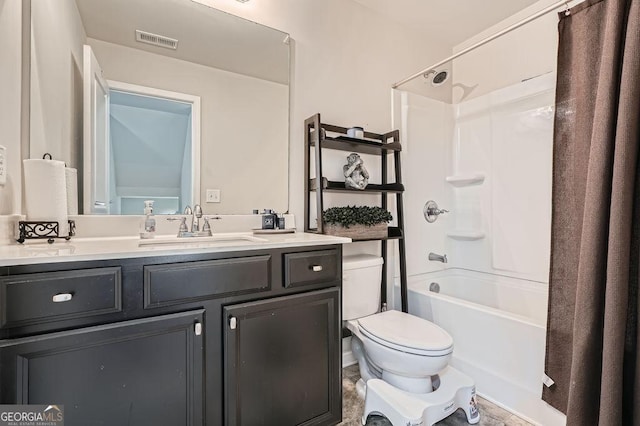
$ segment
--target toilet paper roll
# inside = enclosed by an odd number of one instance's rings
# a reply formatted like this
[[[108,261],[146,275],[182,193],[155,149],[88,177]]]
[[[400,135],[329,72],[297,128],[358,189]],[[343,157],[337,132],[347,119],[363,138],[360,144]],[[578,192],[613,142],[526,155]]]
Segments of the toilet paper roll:
[[[68,215],[78,215],[78,196],[77,169],[67,167],[65,169],[66,181],[67,203],[67,211]]]
[[[23,159],[25,192],[25,201],[27,220],[32,221],[57,221],[59,225],[59,236],[68,236],[67,191],[65,165],[62,161],[38,159]]]

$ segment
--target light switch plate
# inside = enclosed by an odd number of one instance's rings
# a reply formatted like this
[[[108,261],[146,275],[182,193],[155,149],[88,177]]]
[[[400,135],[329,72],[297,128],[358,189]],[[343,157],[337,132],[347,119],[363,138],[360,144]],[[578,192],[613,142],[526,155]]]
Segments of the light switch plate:
[[[221,201],[221,193],[219,189],[207,189],[206,192],[206,202],[209,203],[220,203]]]
[[[6,184],[7,178],[7,162],[6,147],[1,145],[0,146],[0,186],[4,186]]]

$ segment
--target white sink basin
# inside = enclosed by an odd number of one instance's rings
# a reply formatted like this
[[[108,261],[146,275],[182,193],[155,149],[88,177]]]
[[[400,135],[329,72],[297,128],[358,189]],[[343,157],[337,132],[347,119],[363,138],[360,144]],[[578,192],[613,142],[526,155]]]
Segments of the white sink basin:
[[[229,233],[227,234],[215,234],[210,237],[193,237],[161,236],[157,236],[152,239],[143,239],[139,240],[139,246],[156,246],[195,247],[228,246],[239,245],[251,245],[257,243],[269,242],[267,239],[256,237],[250,234],[240,233]]]

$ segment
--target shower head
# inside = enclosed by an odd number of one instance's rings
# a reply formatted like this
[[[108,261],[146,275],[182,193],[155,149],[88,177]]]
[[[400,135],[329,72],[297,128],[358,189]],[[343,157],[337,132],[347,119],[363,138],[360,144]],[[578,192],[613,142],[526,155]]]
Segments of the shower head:
[[[439,71],[435,70],[430,70],[423,74],[423,77],[431,82],[432,86],[436,87],[441,85],[445,83],[449,78],[449,74],[448,70],[443,70]]]

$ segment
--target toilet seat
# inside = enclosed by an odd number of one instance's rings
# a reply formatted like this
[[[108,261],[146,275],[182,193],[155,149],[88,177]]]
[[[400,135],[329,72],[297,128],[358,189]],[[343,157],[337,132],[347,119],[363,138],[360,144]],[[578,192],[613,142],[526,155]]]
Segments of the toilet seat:
[[[366,317],[358,319],[359,328],[363,335],[377,343],[395,350],[421,356],[434,357],[446,356],[453,352],[453,339],[447,332],[435,324],[424,319],[405,313],[391,310],[383,312]]]

